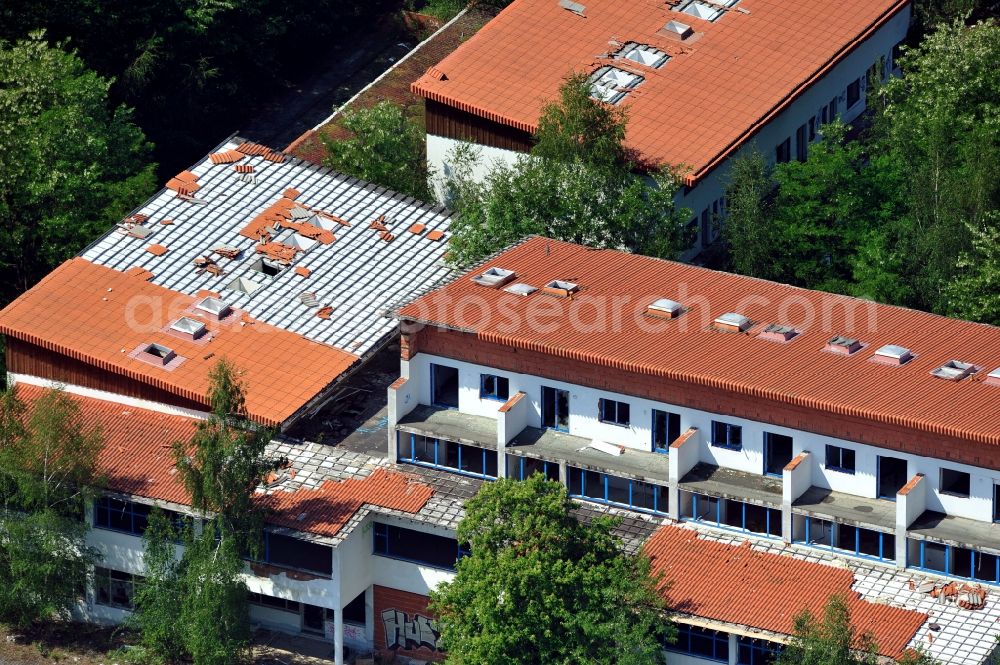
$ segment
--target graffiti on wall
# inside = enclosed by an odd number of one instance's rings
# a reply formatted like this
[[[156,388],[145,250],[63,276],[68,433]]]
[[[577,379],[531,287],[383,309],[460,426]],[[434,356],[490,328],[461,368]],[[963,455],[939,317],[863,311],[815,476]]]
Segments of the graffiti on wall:
[[[387,648],[409,650],[424,647],[437,652],[440,633],[435,627],[431,618],[418,614],[409,615],[405,612],[395,609],[384,609],[381,614],[385,633]]]

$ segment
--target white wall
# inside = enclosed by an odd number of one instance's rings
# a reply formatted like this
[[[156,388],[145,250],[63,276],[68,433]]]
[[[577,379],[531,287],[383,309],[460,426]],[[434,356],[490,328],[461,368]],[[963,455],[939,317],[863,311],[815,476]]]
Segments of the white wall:
[[[756,474],[763,473],[764,432],[791,436],[793,440],[793,457],[802,452],[812,453],[807,460],[811,485],[843,493],[872,498],[877,494],[877,458],[881,455],[907,460],[907,480],[917,473],[924,473],[928,482],[927,509],[981,521],[992,521],[993,484],[1000,484],[1000,472],[936,459],[902,453],[859,443],[726,415],[722,415],[530,375],[496,370],[492,368],[420,352],[409,362],[410,380],[421,403],[430,404],[430,363],[459,368],[459,411],[494,418],[501,402],[479,399],[480,373],[490,373],[509,378],[511,395],[522,390],[528,403],[528,426],[541,427],[541,389],[543,385],[570,391],[569,433],[583,438],[603,440],[641,450],[651,450],[651,421],[653,408],[680,414],[682,433],[693,426],[701,430],[697,441],[699,461]],[[967,498],[942,495],[938,490],[941,467],[971,473],[971,496]],[[711,446],[711,423],[713,419],[741,426],[743,446],[739,452]],[[627,428],[598,422],[598,401],[601,397],[630,403],[631,426]],[[856,472],[851,474],[825,469],[827,444],[855,450]]]

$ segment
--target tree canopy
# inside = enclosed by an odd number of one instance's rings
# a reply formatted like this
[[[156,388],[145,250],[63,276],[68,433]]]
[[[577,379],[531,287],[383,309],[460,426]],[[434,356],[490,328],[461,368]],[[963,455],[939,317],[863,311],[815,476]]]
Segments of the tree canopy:
[[[96,560],[96,553],[86,545],[87,524],[82,518],[95,488],[102,483],[96,462],[103,443],[100,428],[85,426],[76,400],[60,390],[48,390],[29,411],[12,391],[0,394],[0,488],[3,504],[0,520],[0,619],[22,627],[38,620],[67,616],[84,588],[89,566]]]
[[[328,154],[324,160],[326,165],[349,175],[376,183],[393,190],[423,200],[430,200],[429,176],[425,156],[423,131],[398,105],[388,101],[383,101],[371,107],[345,110],[340,124],[352,135],[348,138],[337,140],[323,139]]]
[[[446,199],[454,209],[449,257],[457,265],[469,265],[528,235],[538,234],[597,247],[615,248],[670,259],[689,244],[684,227],[688,212],[674,208],[674,197],[681,184],[681,171],[667,166],[642,177],[633,173],[634,164],[624,144],[627,115],[623,110],[593,99],[585,76],[569,77],[560,90],[560,100],[547,105],[542,112],[536,143],[531,154],[520,157],[514,164],[494,163],[483,177],[476,177],[478,150],[466,145],[452,152]]]
[[[0,305],[29,287],[58,263],[73,255],[154,190],[153,169],[149,162],[150,146],[132,120],[130,111],[121,106],[114,108],[108,102],[109,81],[89,70],[77,55],[48,45],[44,33],[38,32],[14,44],[0,41]]]
[[[468,543],[471,553],[458,561],[456,578],[432,591],[431,610],[437,614],[449,663],[539,664],[616,662],[625,665],[662,663],[662,640],[672,638],[673,630],[662,615],[663,603],[654,586],[648,558],[624,554],[622,544],[612,533],[613,521],[600,518],[586,525],[576,519],[564,486],[536,474],[526,481],[503,479],[487,484],[466,505],[466,516],[458,527],[458,542]]]

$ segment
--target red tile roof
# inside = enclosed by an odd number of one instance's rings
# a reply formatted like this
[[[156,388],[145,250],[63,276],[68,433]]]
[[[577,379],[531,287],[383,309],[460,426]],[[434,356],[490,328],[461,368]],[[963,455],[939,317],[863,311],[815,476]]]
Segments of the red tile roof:
[[[846,595],[853,622],[859,633],[872,632],[881,655],[898,659],[928,615],[921,613],[866,601],[851,589],[855,578],[849,569],[805,561],[788,556],[755,551],[748,542],[735,546],[699,538],[697,531],[665,525],[646,542],[644,551],[652,560],[653,574],[663,574],[661,592],[671,608],[682,613],[788,635],[794,634],[794,616],[806,608],[816,616],[822,616],[823,606],[831,595]]]
[[[82,423],[87,428],[100,427],[104,440],[104,447],[99,458],[99,469],[106,477],[108,490],[189,506],[189,498],[176,473],[171,449],[174,442],[191,440],[199,421],[189,417],[167,414],[95,398],[70,395],[79,404]],[[409,513],[419,512],[434,493],[429,486],[412,480],[400,473],[379,469],[367,477],[336,482],[327,481],[317,490],[300,489],[293,492],[279,491],[261,498],[262,502],[275,511],[268,519],[269,523],[323,536],[334,537],[362,506],[371,505]],[[15,388],[18,397],[30,408],[45,392],[46,388],[20,383]]]
[[[275,511],[268,521],[277,525],[330,537],[334,537],[363,505],[368,504],[413,514],[420,511],[433,494],[433,490],[428,485],[410,480],[402,474],[379,469],[363,479],[349,479],[337,482],[327,480],[317,489],[300,489],[293,492],[277,491],[265,497],[264,503]]]
[[[954,382],[930,376],[930,371],[951,359],[980,365],[979,378],[1000,366],[1000,328],[925,313],[611,250],[596,250],[578,245],[535,237],[502,253],[493,260],[400,309],[401,319],[437,324],[469,332],[489,343],[514,347],[634,373],[658,376],[713,390],[728,390],[755,400],[765,399],[814,411],[843,415],[984,444],[1000,445],[1000,389],[977,379]],[[516,281],[540,288],[555,279],[579,283],[580,291],[568,299],[537,292],[526,297],[478,285],[469,278],[489,265],[515,271]],[[892,367],[868,361],[876,349],[891,343],[910,348],[917,356],[901,367]],[[671,298],[689,309],[672,321],[641,316],[645,307],[658,298]],[[709,325],[716,317],[729,312],[744,314],[756,324],[745,334],[719,332]],[[858,338],[869,346],[848,357],[822,350],[831,337],[843,334]],[[789,342],[777,343],[755,338],[766,324],[793,325],[802,332]],[[594,324],[601,312],[606,313],[607,326]],[[612,318],[616,301],[621,305],[620,321]]]
[[[357,356],[236,313],[219,323],[201,319],[211,334],[193,342],[165,331],[180,316],[198,317],[199,313],[189,310],[199,300],[76,257],[64,263],[0,313],[0,332],[78,360],[206,405],[209,383],[208,372],[224,356],[243,371],[248,412],[254,420],[269,425],[278,425],[292,416],[357,360]],[[150,342],[167,346],[185,359],[178,366],[157,367],[131,356],[135,349]]]
[[[630,106],[627,142],[648,160],[692,167],[694,179],[703,177],[719,160],[748,139],[762,124],[890,18],[908,6],[909,0],[869,0],[778,2],[774,0],[744,0],[713,23],[671,10],[668,3],[645,0],[586,0],[585,18],[564,9],[554,0],[516,0],[482,30],[413,84],[413,91],[425,97],[528,132],[534,132],[542,105],[557,98],[561,82],[571,71],[590,73],[609,63],[641,74],[646,79],[621,102]],[[613,61],[601,56],[616,48],[611,41],[649,44],[672,56],[659,70]],[[684,22],[701,35],[683,42],[656,34],[670,20]]]
[[[104,446],[99,457],[99,471],[105,475],[108,489],[135,496],[181,504],[188,504],[187,494],[176,476],[171,448],[175,441],[190,441],[197,427],[198,420],[189,417],[173,415],[94,398],[71,395],[80,407],[81,422],[87,430],[99,426],[104,440]],[[16,396],[30,408],[48,389],[42,387],[20,383],[15,386]]]

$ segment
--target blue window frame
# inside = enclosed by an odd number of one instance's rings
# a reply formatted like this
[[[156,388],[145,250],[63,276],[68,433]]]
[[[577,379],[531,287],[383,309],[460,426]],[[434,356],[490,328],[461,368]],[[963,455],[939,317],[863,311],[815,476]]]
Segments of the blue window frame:
[[[659,453],[668,453],[670,444],[680,436],[681,423],[679,414],[662,411],[657,409],[652,409],[652,451]]]
[[[735,450],[742,450],[742,428],[741,426],[719,421],[712,421],[712,446]]]
[[[993,522],[1000,522],[1000,485],[994,484],[993,489]]]
[[[609,399],[599,399],[599,418],[601,422],[627,427],[630,425],[630,407],[628,403]]]
[[[495,375],[489,374],[481,374],[480,387],[480,398],[506,402],[509,398],[509,379]]]
[[[147,505],[118,499],[106,496],[102,496],[94,500],[94,526],[98,528],[122,532],[140,536],[144,533],[148,525],[149,514],[153,507]]]
[[[729,662],[729,635],[724,632],[683,624],[677,624],[677,638],[674,643],[664,645],[667,650],[725,663]]]
[[[551,481],[559,481],[559,464],[555,462],[519,456],[507,455],[507,473],[508,477],[518,480],[525,480],[536,473],[540,473],[547,479]]]
[[[908,539],[907,560],[908,567],[991,584],[1000,584],[1000,557],[995,555],[974,550],[924,540]]]
[[[793,542],[823,549],[834,550],[860,558],[888,561],[895,561],[895,538],[893,534],[878,531],[806,516],[800,520],[796,518],[793,523]]]
[[[495,479],[497,475],[497,451],[424,436],[411,433],[397,432],[398,462],[422,465],[486,479]]]
[[[776,661],[782,650],[781,645],[776,643],[765,640],[751,638],[743,636],[737,636],[737,646],[738,656],[737,661],[738,665],[768,665]]]
[[[469,553],[468,547],[461,547],[456,539],[386,524],[376,521],[373,525],[373,551],[375,555],[402,560],[447,570],[454,570],[456,561]]]
[[[826,469],[848,474],[855,474],[856,467],[855,456],[855,451],[848,448],[831,445],[826,445],[825,450],[826,459],[825,464]]]
[[[690,497],[690,509],[682,512],[680,518],[685,521],[696,521],[720,528],[758,534],[777,538],[781,538],[781,510],[734,500],[693,493],[682,492],[683,499]]]
[[[666,514],[668,510],[668,488],[664,486],[602,473],[570,466],[567,470],[569,495],[573,497],[601,503],[623,506],[638,511],[659,514]]]

